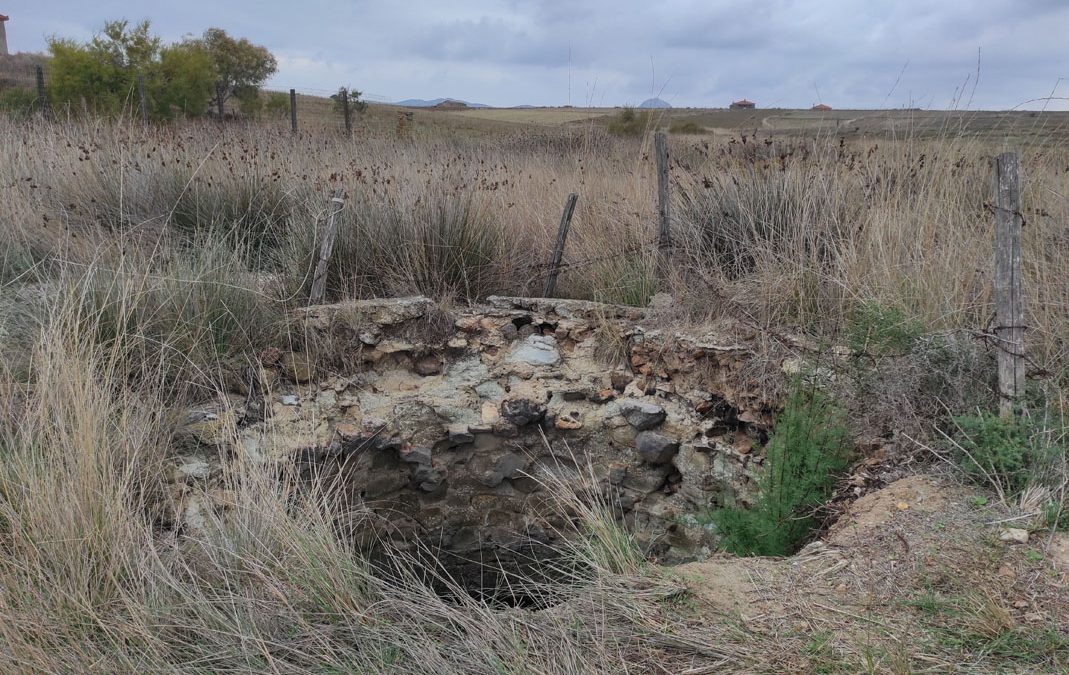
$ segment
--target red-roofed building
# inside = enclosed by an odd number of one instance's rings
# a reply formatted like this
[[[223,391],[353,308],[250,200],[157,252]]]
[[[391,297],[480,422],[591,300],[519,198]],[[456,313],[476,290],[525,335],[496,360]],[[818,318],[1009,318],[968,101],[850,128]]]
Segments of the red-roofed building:
[[[822,103],[814,105],[811,109],[812,111],[827,112],[832,111],[832,107]]]
[[[742,100],[735,101],[730,104],[730,109],[753,109],[756,107],[754,102],[750,101],[746,99],[740,99]]]

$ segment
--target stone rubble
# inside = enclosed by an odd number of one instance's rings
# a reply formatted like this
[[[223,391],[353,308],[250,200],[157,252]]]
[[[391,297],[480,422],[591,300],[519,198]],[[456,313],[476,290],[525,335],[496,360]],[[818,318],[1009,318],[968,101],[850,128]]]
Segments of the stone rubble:
[[[716,533],[697,516],[728,501],[745,504],[755,495],[754,466],[760,463],[775,403],[744,375],[754,334],[727,319],[695,336],[648,327],[642,310],[581,301],[496,297],[448,317],[428,298],[366,300],[304,308],[298,316],[312,344],[330,345],[331,353],[275,351],[262,360],[263,419],[244,413],[253,406],[251,394],[234,392],[210,414],[193,415],[184,429],[184,446],[198,449],[199,457],[182,456],[182,472],[217,490],[223,462],[234,458],[298,470],[303,478],[341,485],[346,502],[380,516],[370,519],[368,538],[424,539],[461,554],[512,548],[528,541],[551,542],[561,525],[546,486],[559,482],[585,495],[591,489],[612,498],[640,543],[661,560],[691,559],[715,547]],[[181,488],[177,518],[204,520],[205,500]],[[620,362],[603,362],[604,353],[620,354]]]

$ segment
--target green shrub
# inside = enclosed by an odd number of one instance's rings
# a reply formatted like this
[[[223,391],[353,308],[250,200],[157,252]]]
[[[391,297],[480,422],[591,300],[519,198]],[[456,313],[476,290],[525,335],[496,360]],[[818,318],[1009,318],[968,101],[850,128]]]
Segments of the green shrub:
[[[908,317],[900,307],[876,302],[863,302],[853,313],[849,320],[847,331],[848,346],[856,353],[887,354],[895,353],[903,354],[911,351],[915,343],[924,334],[924,325],[919,320]]]
[[[1069,429],[1061,416],[1033,415],[1016,415],[1005,419],[995,412],[979,412],[978,414],[959,416],[954,419],[958,434],[950,442],[953,458],[968,478],[978,484],[994,488],[1003,500],[1015,497],[1030,487],[1037,487],[1051,496],[1043,510],[1051,522],[1059,521],[1065,501],[1058,487],[1064,485],[1069,474],[1066,469],[1067,435]]]
[[[15,87],[0,92],[0,111],[18,119],[28,118],[38,109],[39,105],[35,92],[29,89],[19,87]]]
[[[269,116],[274,117],[284,117],[289,115],[290,111],[290,100],[288,94],[281,92],[271,92],[268,96],[265,108]]]
[[[651,113],[647,111],[637,111],[634,107],[626,106],[611,119],[608,124],[608,131],[614,135],[623,136],[641,136],[652,127],[653,122]]]
[[[751,509],[728,506],[713,512],[712,519],[721,532],[723,548],[738,555],[790,555],[801,546],[817,524],[814,513],[831,495],[837,477],[848,467],[850,455],[849,435],[843,410],[831,398],[814,388],[805,388],[799,380],[794,386],[765,450],[764,470],[760,477],[758,498]]]

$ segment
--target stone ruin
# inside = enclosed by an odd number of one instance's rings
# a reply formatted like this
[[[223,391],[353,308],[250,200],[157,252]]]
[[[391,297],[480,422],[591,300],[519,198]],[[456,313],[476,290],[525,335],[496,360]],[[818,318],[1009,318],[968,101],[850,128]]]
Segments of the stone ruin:
[[[460,562],[518,560],[540,546],[551,551],[563,528],[545,485],[556,482],[611,501],[621,519],[652,558],[670,563],[708,556],[718,539],[705,514],[722,503],[747,503],[755,496],[754,467],[760,464],[775,404],[750,377],[756,333],[728,318],[689,334],[659,327],[652,311],[571,300],[492,297],[485,304],[448,313],[424,297],[366,300],[304,308],[297,317],[303,342],[288,349],[266,349],[257,363],[235,376],[228,396],[190,411],[174,486],[177,523],[197,528],[207,510],[226,511],[228,500],[220,480],[227,458],[239,457],[336,487],[348,505],[369,514],[358,536],[369,547],[386,539],[401,547],[418,542]]]

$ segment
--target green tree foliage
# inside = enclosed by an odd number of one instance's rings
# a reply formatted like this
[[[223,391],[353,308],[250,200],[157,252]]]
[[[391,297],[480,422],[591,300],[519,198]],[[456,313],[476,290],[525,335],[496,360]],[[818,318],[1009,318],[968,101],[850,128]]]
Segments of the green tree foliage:
[[[116,114],[137,109],[138,77],[144,76],[148,107],[154,118],[167,118],[179,115],[199,115],[205,113],[215,79],[213,61],[203,48],[192,43],[161,47],[161,39],[150,32],[150,23],[146,20],[135,25],[124,20],[107,22],[101,32],[85,44],[67,39],[54,38],[49,41],[49,50],[52,56],[49,90],[54,103],[78,110],[82,99],[95,113]]]
[[[259,91],[264,82],[277,71],[277,60],[264,46],[255,45],[245,38],[235,39],[221,28],[209,28],[197,42],[211,55],[215,70],[215,83],[210,104],[222,115],[228,100],[234,97],[239,101],[239,105],[243,110],[260,109]]]
[[[223,29],[209,28],[202,37],[164,46],[159,37],[152,34],[149,20],[134,24],[122,20],[106,22],[100,33],[86,43],[54,37],[48,43],[52,59],[49,88],[53,103],[78,111],[83,99],[92,111],[103,114],[119,114],[137,111],[138,76],[144,77],[148,108],[155,119],[204,115],[212,104],[220,111],[229,99],[234,98],[243,114],[255,115],[262,109],[259,87],[278,68],[275,59],[266,48],[229,36]]]
[[[843,410],[826,395],[799,382],[794,387],[765,450],[764,470],[759,480],[759,495],[752,508],[725,507],[713,513],[712,518],[723,536],[723,546],[737,555],[787,555],[797,551],[816,525],[814,512],[830,498],[836,479],[849,465],[849,435]]]
[[[362,114],[366,111],[367,105],[367,101],[361,100],[362,92],[352,88],[343,88],[338,88],[338,92],[330,96],[333,102],[333,108],[337,113],[344,114],[345,97],[343,93],[347,92],[348,102],[350,111]]]
[[[142,71],[152,66],[158,60],[161,44],[160,38],[150,33],[150,22],[145,19],[131,28],[128,20],[106,21],[104,28],[87,45],[88,50],[102,60],[121,70]]]
[[[49,94],[54,104],[76,104],[83,98],[96,113],[115,113],[121,111],[132,93],[133,81],[131,74],[110,60],[108,56],[92,50],[89,45],[80,44],[72,40],[55,38],[49,41],[49,51],[52,57],[49,84]]]
[[[174,117],[178,115],[193,116],[204,114],[208,107],[214,86],[215,78],[214,66],[211,57],[203,47],[194,43],[181,43],[162,49],[152,88],[153,108],[155,115],[160,118]]]

